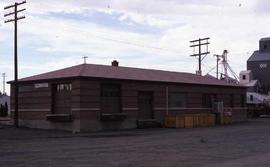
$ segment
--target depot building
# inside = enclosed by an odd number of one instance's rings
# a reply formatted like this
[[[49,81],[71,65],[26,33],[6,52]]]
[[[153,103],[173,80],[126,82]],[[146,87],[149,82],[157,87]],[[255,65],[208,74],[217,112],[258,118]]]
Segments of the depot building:
[[[111,65],[105,65],[83,64],[42,74],[20,79],[18,83],[19,87],[19,107],[18,114],[20,126],[35,128],[50,129],[58,129],[76,132],[87,131],[94,131],[112,129],[124,129],[137,128],[139,124],[142,124],[151,122],[163,126],[165,116],[169,114],[180,114],[211,113],[215,112],[213,106],[215,102],[221,103],[223,109],[232,112],[232,118],[233,122],[242,121],[246,119],[246,113],[245,100],[246,88],[234,83],[228,83],[224,81],[209,77],[202,76],[189,73],[174,72],[158,70],[123,67],[119,66],[117,61],[113,61]],[[14,114],[14,82],[11,80],[11,110]]]

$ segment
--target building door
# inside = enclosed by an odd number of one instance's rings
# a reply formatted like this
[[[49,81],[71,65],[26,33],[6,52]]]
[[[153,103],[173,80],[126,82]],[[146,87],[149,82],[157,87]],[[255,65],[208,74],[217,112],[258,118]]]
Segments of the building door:
[[[101,87],[101,102],[102,112],[105,113],[120,113],[121,111],[120,90],[120,85],[114,84],[102,84]]]
[[[138,120],[142,120],[153,119],[152,100],[153,98],[153,93],[151,92],[139,92],[138,95]]]
[[[53,113],[56,114],[70,114],[71,112],[71,96],[72,86],[69,82],[68,84],[64,83],[66,84],[59,84],[55,85],[54,89],[53,90]]]

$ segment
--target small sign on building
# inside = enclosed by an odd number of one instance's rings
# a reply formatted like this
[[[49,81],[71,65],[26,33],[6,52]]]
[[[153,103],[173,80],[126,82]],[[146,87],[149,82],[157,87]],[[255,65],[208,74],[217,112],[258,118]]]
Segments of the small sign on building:
[[[36,88],[44,88],[48,87],[48,83],[38,83],[33,86]]]
[[[263,68],[267,68],[267,64],[263,63],[262,63],[258,66],[262,69]]]

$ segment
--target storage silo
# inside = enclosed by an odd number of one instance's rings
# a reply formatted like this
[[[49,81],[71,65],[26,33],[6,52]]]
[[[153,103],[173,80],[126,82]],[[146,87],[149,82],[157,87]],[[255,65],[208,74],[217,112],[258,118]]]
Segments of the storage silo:
[[[270,37],[268,38],[264,38],[260,39],[259,44],[259,50],[254,51],[247,61],[247,70],[251,70],[253,75],[253,79],[258,80],[260,83],[262,87],[262,93],[266,93],[270,92]]]

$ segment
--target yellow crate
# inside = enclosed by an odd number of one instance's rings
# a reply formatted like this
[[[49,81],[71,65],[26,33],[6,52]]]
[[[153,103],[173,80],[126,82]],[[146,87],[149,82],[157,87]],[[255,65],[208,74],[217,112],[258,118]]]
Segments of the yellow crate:
[[[199,120],[200,114],[194,114],[193,117],[193,127],[200,127],[199,124]]]
[[[185,118],[185,128],[193,128],[193,115],[186,115]]]
[[[185,126],[185,116],[183,115],[179,116],[176,116],[176,128],[184,128]]]
[[[203,127],[207,126],[207,116],[204,114],[200,114],[199,117],[199,125],[197,126],[202,127]]]
[[[176,126],[176,116],[166,116],[165,119],[165,127],[170,128],[175,128]]]
[[[216,121],[216,117],[215,114],[189,114],[185,115],[176,115],[178,116],[173,115],[169,115],[165,117],[165,127],[170,128],[188,128],[201,127],[214,126]],[[229,120],[228,118],[228,120],[227,123]]]
[[[216,117],[215,114],[209,114],[208,117],[208,126],[214,126],[216,121]]]

